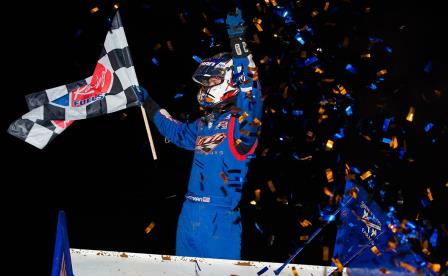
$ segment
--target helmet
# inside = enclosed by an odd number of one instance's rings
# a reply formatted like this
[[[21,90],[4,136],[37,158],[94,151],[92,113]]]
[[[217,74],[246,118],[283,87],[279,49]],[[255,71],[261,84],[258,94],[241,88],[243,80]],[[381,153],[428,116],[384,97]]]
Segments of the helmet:
[[[203,107],[214,107],[220,105],[224,105],[234,99],[234,96],[240,91],[232,80],[233,72],[233,62],[231,53],[221,53],[202,61],[193,75],[193,80],[202,85],[197,95],[198,102]]]

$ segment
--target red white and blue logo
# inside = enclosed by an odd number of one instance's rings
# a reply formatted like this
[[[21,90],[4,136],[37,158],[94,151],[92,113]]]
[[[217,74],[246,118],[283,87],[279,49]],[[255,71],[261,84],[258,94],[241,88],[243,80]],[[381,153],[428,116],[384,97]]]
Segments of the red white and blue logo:
[[[226,137],[226,133],[219,133],[209,136],[199,136],[196,141],[195,150],[198,150],[206,154],[210,153],[210,152],[223,142]]]
[[[69,92],[70,98],[70,106],[75,107],[79,107],[104,98],[106,94],[109,90],[111,85],[112,79],[112,75],[111,71],[107,69],[103,64],[98,63],[96,67],[90,83],[84,86],[76,88]]]

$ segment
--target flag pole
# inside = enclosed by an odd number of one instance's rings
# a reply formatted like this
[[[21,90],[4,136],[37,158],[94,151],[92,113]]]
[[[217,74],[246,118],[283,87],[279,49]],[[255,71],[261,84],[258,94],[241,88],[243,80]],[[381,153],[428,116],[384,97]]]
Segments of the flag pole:
[[[140,105],[141,110],[146,130],[150,144],[152,155],[154,160],[157,160],[157,155],[155,149],[154,144],[149,126],[149,125],[146,112],[142,105]],[[131,56],[129,49],[126,49],[126,51],[130,61],[130,65],[133,72],[135,76],[135,81],[138,86],[138,81],[133,64]],[[115,11],[116,9],[116,14],[117,22],[119,26],[122,26],[121,19],[120,14],[119,16],[118,6],[114,6]],[[127,45],[127,41],[124,35],[124,39]],[[115,21],[115,16],[114,19]]]
[[[140,106],[142,113],[143,118],[146,130],[150,144],[150,146],[152,154],[154,160],[157,160],[157,155],[155,149],[154,144],[149,126],[148,120],[147,117],[146,112],[143,106]]]

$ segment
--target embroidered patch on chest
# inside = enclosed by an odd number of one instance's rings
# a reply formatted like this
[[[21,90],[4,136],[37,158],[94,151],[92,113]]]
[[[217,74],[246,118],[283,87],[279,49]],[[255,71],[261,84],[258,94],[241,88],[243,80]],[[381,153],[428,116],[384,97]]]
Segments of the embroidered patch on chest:
[[[207,154],[217,147],[219,144],[223,142],[226,137],[226,133],[219,133],[209,136],[199,136],[196,141],[195,150],[198,150],[203,152]]]

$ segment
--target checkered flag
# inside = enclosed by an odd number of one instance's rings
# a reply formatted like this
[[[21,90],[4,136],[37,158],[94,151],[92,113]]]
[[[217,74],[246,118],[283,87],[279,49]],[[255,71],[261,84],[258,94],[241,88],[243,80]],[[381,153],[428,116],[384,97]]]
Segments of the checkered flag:
[[[101,54],[92,76],[79,81],[27,95],[25,98],[30,111],[11,124],[6,132],[38,148],[42,149],[59,134],[63,132],[73,121],[99,116],[139,105],[135,91],[138,82],[119,13],[117,12],[112,22],[110,31],[108,31]]]

